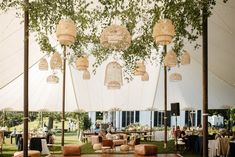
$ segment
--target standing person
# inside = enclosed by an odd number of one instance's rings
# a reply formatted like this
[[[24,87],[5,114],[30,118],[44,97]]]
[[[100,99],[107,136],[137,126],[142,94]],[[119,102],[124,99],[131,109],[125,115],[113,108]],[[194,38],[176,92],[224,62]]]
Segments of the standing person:
[[[112,130],[112,123],[111,123],[108,125],[107,132],[112,132],[113,128]]]

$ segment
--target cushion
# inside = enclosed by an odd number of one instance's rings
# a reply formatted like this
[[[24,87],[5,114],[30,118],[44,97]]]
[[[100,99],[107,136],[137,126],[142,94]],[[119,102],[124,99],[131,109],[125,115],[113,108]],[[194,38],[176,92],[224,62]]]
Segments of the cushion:
[[[93,149],[96,150],[101,150],[102,146],[102,144],[101,143],[97,143],[93,145]]]
[[[120,135],[118,134],[113,135],[114,138],[112,139],[116,140],[120,139]]]
[[[127,143],[127,141],[123,139],[119,139],[117,140],[113,140],[114,146],[117,146],[122,145]]]
[[[79,155],[81,154],[81,150],[79,145],[64,145],[63,150],[63,154],[64,156]]]
[[[120,151],[129,151],[129,146],[127,145],[121,145],[120,147]]]
[[[152,144],[139,144],[141,145],[136,145],[135,148],[135,153],[139,155],[156,155],[157,153],[157,146]]]

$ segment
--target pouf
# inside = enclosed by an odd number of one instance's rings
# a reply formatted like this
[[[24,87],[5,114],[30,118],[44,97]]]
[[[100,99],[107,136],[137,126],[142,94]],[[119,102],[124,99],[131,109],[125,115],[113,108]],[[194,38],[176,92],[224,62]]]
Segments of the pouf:
[[[135,148],[135,153],[139,155],[156,155],[157,153],[157,146],[152,144],[139,144],[141,145],[136,145]]]
[[[129,146],[127,145],[121,145],[120,147],[120,151],[129,151]]]
[[[28,156],[31,157],[40,157],[40,152],[35,150],[28,150]],[[24,155],[23,156],[23,151],[19,151],[21,152],[16,152],[14,153],[14,157],[23,157]]]
[[[101,143],[96,143],[93,145],[93,149],[96,150],[101,150],[102,146]]]
[[[73,145],[75,144],[71,145],[73,144],[69,145],[64,145],[63,150],[63,154],[64,156],[79,155],[81,154],[81,149],[79,145]]]

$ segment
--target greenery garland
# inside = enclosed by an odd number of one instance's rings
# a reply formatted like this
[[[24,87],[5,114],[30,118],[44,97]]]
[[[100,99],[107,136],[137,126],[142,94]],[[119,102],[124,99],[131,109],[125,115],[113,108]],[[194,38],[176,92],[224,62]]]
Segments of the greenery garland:
[[[102,30],[109,25],[116,22],[119,22],[123,25],[125,25],[132,36],[132,44],[128,49],[120,53],[118,58],[122,60],[127,74],[131,75],[132,70],[135,66],[136,61],[149,59],[152,60],[156,59],[160,55],[160,64],[163,57],[158,52],[159,45],[156,45],[152,36],[153,25],[161,18],[168,18],[172,20],[175,26],[176,36],[174,37],[172,49],[176,52],[177,56],[180,56],[183,50],[184,42],[195,42],[202,32],[202,8],[206,5],[208,9],[207,17],[211,16],[211,11],[216,4],[216,0],[157,0],[153,1],[149,0],[97,0],[96,2],[83,0],[40,0],[30,1],[29,6],[25,6],[23,1],[15,0],[4,0],[0,5],[0,9],[6,11],[11,8],[17,8],[17,15],[21,18],[23,14],[22,9],[29,9],[29,14],[30,18],[29,23],[30,31],[36,32],[36,37],[42,51],[48,53],[56,52],[56,45],[51,45],[49,37],[50,35],[55,33],[56,26],[61,18],[65,17],[69,17],[76,23],[77,29],[77,40],[71,47],[72,51],[70,58],[72,63],[75,57],[80,56],[88,51],[96,58],[96,61],[92,67],[96,68],[113,53],[113,50],[108,50],[101,47],[99,43],[99,37]],[[88,44],[92,44],[92,50],[88,49]],[[198,44],[194,43],[195,48],[198,48]]]

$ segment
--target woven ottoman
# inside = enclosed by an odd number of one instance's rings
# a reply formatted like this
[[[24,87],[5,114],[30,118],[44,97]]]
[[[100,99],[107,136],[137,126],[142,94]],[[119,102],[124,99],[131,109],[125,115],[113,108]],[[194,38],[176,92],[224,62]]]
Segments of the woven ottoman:
[[[41,157],[40,152],[35,150],[28,150],[28,156],[31,157]],[[23,156],[23,151],[19,151],[21,152],[16,152],[14,153],[14,157],[23,157],[24,155]]]
[[[102,146],[102,144],[100,143],[96,143],[93,145],[93,149],[96,150],[101,150]]]
[[[70,144],[72,145],[64,145],[63,150],[63,155],[65,156],[69,156],[74,155],[74,156],[82,154],[81,153],[81,149],[79,145],[76,145],[72,144],[74,145]]]
[[[120,147],[120,151],[129,151],[129,146],[127,145],[121,145]]]
[[[157,146],[156,145],[148,144],[139,144],[141,145],[136,145],[135,148],[135,154],[140,155],[156,155],[157,153]]]

